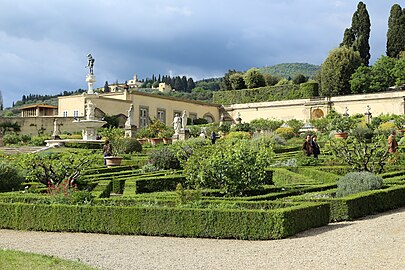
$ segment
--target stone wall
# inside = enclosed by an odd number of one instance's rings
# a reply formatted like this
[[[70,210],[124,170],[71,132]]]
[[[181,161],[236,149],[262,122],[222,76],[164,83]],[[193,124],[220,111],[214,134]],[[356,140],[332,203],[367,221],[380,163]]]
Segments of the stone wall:
[[[14,117],[0,117],[0,123],[7,122],[7,121],[12,123],[17,122],[21,127],[21,134],[28,134],[34,136],[38,136],[42,131],[44,135],[52,136],[53,130],[53,123],[55,118],[57,119],[58,124],[60,124],[60,129],[61,133],[67,132],[72,133],[81,133],[81,129],[76,126],[76,125],[72,123],[74,117]]]

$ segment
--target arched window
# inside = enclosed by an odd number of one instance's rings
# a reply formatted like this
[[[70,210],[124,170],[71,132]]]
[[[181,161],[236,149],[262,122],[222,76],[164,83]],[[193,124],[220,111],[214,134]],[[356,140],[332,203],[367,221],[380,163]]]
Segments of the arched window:
[[[207,120],[208,123],[211,123],[215,121],[214,118],[214,117],[211,113],[208,113],[204,114],[203,118]]]

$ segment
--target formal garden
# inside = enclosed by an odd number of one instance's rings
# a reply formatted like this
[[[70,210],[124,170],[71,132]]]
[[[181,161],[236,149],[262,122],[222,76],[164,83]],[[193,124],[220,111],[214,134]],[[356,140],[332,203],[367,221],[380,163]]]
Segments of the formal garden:
[[[311,122],[316,129],[305,129],[302,121],[297,120],[257,119],[251,122],[233,125],[213,123],[187,126],[192,137],[186,141],[151,143],[139,137],[166,137],[173,133],[171,128],[155,122],[147,128],[138,132],[139,139],[124,138],[123,130],[112,127],[98,130],[104,139],[110,139],[115,154],[123,158],[120,166],[104,166],[101,144],[90,144],[66,143],[65,147],[53,148],[35,153],[8,154],[0,152],[0,228],[24,230],[84,232],[189,237],[226,238],[257,240],[284,238],[314,227],[324,226],[331,222],[345,221],[405,206],[405,177],[403,145],[404,116],[384,115],[367,118],[363,115],[344,116],[331,111],[326,117]],[[4,137],[4,142],[10,146],[39,145],[47,138],[23,136],[9,130]],[[306,134],[317,135],[321,151],[319,158],[305,155],[302,149]],[[397,130],[396,138],[400,147],[396,153],[388,153],[387,139],[393,129]],[[210,139],[201,137],[201,129],[208,135],[213,131],[220,136],[213,145]],[[335,138],[335,133],[347,132],[347,139]],[[62,134],[68,139],[78,135]]]

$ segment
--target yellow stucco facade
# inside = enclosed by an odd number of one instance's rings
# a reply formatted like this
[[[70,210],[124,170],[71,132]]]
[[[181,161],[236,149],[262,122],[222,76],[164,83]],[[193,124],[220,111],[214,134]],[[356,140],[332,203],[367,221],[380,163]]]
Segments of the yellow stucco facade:
[[[182,114],[185,109],[189,118],[205,118],[213,122],[219,122],[222,114],[227,121],[234,121],[239,115],[243,122],[248,122],[260,118],[274,118],[284,120],[295,119],[308,122],[312,119],[325,116],[332,108],[343,115],[346,111],[351,115],[359,113],[364,115],[369,109],[373,116],[384,114],[405,114],[405,91],[386,92],[382,93],[343,96],[327,98],[305,99],[229,105],[225,106],[150,94],[135,91],[131,93],[125,92],[98,94],[87,94],[59,97],[58,115],[49,117],[38,116],[6,118],[0,118],[0,122],[8,121],[17,122],[21,125],[21,133],[35,135],[41,131],[47,134],[52,134],[53,126],[53,121],[56,117],[61,125],[61,132],[80,132],[80,128],[72,123],[73,118],[85,118],[85,104],[90,99],[95,106],[95,117],[99,119],[106,115],[118,115],[123,126],[131,104],[134,106],[134,123],[138,128],[148,125],[148,120],[157,118],[170,127],[176,113]]]
[[[263,118],[274,118],[284,120],[294,119],[301,120],[308,123],[311,119],[323,117],[332,109],[342,114],[347,111],[350,115],[357,114],[365,114],[368,110],[367,105],[370,109],[370,113],[375,116],[383,114],[396,114],[400,115],[405,113],[405,91],[396,91],[394,92],[388,92],[372,94],[368,94],[341,96],[328,98],[304,99],[279,101],[255,103],[235,104],[223,107],[232,119],[236,119],[239,114],[243,122],[249,122],[254,119]]]
[[[126,91],[123,92],[100,94],[86,94],[74,96],[59,97],[58,117],[74,117],[83,118],[85,115],[85,104],[89,99],[96,106],[96,117],[101,117],[104,115],[128,115],[128,110],[133,103],[134,108],[134,122],[137,127],[143,127],[147,125],[150,119],[156,118],[170,126],[176,113],[180,114],[185,110],[189,118],[204,118],[211,122],[218,122],[220,117],[220,105],[205,103],[196,101],[184,100],[163,96],[156,95],[140,92],[135,92],[129,93]]]

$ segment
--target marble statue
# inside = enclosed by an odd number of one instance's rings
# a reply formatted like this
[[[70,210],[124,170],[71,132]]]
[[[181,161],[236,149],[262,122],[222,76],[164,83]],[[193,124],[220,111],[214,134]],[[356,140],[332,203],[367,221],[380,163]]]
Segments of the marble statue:
[[[183,129],[186,129],[187,123],[187,114],[186,110],[183,110],[182,116],[181,119],[181,124]]]
[[[182,120],[178,113],[176,113],[172,124],[173,124],[174,132],[175,130],[175,135],[178,135],[181,128],[181,124]]]
[[[95,114],[94,116],[95,106],[91,101],[92,100],[88,100],[86,104],[86,120],[94,120]]]

